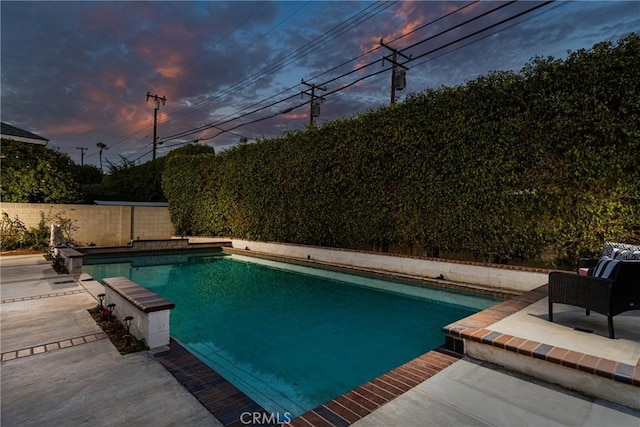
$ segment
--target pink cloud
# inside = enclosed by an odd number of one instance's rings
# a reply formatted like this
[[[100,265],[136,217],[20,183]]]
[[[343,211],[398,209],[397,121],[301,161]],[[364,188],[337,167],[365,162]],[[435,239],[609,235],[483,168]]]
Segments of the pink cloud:
[[[46,128],[47,133],[58,136],[60,135],[79,134],[87,133],[97,128],[94,125],[87,122],[75,122],[71,122],[61,123],[52,124]]]

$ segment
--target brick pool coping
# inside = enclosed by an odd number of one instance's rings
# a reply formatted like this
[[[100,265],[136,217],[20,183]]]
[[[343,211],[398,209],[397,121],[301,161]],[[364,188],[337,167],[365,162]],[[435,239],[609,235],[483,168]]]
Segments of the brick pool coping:
[[[236,426],[245,425],[240,422],[240,417],[243,412],[266,412],[262,407],[208,366],[173,339],[170,340],[169,350],[157,353],[154,356],[207,410],[226,426]]]
[[[467,339],[523,355],[547,361],[635,386],[640,387],[640,362],[635,366],[617,362],[485,329],[490,325],[519,311],[547,296],[547,284],[538,288],[497,304],[443,328],[447,342],[446,346],[428,352],[293,419],[290,424],[299,427],[343,427],[352,424],[446,368],[462,358],[462,340]],[[226,426],[239,426],[244,425],[239,418],[243,412],[266,412],[263,408],[173,340],[170,350],[155,355],[158,360],[219,420]]]
[[[511,352],[545,361],[610,379],[615,381],[640,387],[640,362],[635,366],[555,346],[486,329],[490,325],[546,297],[548,293],[548,285],[544,285],[538,288],[498,304],[443,328],[449,342],[456,350],[460,351],[461,340],[465,339],[499,348]]]
[[[301,415],[293,419],[290,424],[294,426],[347,426],[366,416],[387,402],[403,394],[452,364],[462,357],[441,347],[426,353]],[[258,412],[267,413],[262,407],[183,347],[172,338],[169,350],[155,354],[156,359],[225,426],[239,426],[246,425],[241,422],[240,417],[245,412]]]

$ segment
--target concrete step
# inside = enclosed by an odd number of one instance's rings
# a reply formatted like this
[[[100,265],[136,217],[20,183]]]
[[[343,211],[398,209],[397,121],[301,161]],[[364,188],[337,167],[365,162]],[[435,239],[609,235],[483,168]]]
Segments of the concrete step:
[[[547,311],[546,285],[535,290],[502,303],[445,327],[448,348],[476,359],[493,363],[514,371],[598,398],[640,411],[640,313],[632,312],[615,317],[616,339],[608,339],[606,317],[595,313],[587,317],[583,309],[557,304],[556,323],[548,322]]]

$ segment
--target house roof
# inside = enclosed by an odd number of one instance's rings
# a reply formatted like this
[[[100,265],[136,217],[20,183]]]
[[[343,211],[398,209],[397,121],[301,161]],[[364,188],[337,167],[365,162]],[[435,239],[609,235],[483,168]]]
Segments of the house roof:
[[[49,140],[45,138],[35,134],[27,131],[8,124],[0,121],[1,125],[1,138],[8,139],[20,142],[42,145],[46,145]]]

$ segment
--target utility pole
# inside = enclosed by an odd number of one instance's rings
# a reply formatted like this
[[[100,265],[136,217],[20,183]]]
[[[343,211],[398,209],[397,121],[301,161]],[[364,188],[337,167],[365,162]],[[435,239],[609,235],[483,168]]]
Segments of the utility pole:
[[[84,151],[88,149],[85,147],[75,147],[81,151],[81,166],[83,166],[84,152]]]
[[[314,84],[307,83],[302,78],[301,83],[309,87],[311,92],[307,90],[302,92],[303,96],[305,94],[311,97],[309,119],[310,117],[309,126],[312,126],[315,118],[319,116],[320,110],[320,105],[324,98],[318,97],[320,101],[316,101],[315,89],[326,91],[326,87],[320,87]]]
[[[383,39],[380,40],[380,45],[392,51],[392,55],[382,57],[392,63],[391,90],[391,104],[395,104],[396,94],[396,89],[403,90],[405,86],[405,71],[409,69],[401,64],[397,62],[398,56],[399,55],[410,61],[411,56],[407,56],[398,50],[391,47],[383,42]],[[398,67],[402,68],[401,73],[396,72]]]
[[[160,101],[162,101],[162,105],[165,105],[166,97],[160,97],[156,94],[157,95],[151,95],[149,91],[146,96],[147,103],[151,97],[154,101],[154,116],[153,139],[153,155],[152,159],[155,160],[156,158],[157,136],[157,114],[160,105]]]

